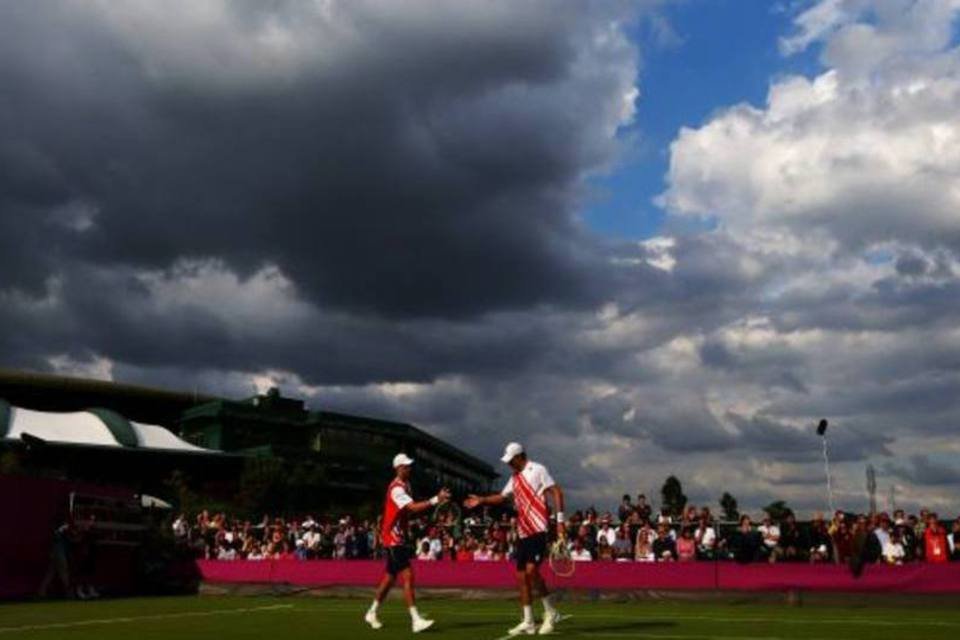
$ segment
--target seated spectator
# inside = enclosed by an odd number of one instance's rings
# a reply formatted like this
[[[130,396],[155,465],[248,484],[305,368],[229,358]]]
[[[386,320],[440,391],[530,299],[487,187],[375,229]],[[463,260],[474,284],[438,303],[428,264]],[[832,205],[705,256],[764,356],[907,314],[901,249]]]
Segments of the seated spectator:
[[[836,528],[835,532],[832,536],[832,540],[834,548],[834,561],[838,564],[848,564],[854,555],[854,542],[852,533],[846,519],[844,518],[835,523]]]
[[[633,551],[633,546],[629,534],[629,525],[625,523],[618,528],[615,541],[613,545],[613,551],[615,559],[619,561],[628,561],[632,559]]]
[[[634,512],[634,507],[631,502],[631,498],[629,494],[624,494],[620,505],[618,509],[618,521],[620,524],[627,522],[630,517]]]
[[[740,563],[750,563],[755,562],[760,558],[764,544],[763,538],[759,532],[753,530],[751,519],[748,515],[741,515],[738,529],[724,542],[734,560]]]
[[[653,554],[657,562],[664,562],[675,561],[677,558],[677,552],[676,543],[672,536],[669,527],[665,524],[661,524],[658,528],[657,538],[653,541],[652,548]]]
[[[635,507],[635,510],[641,523],[650,523],[652,514],[652,507],[647,502],[645,494],[639,494],[637,500]]]
[[[683,528],[680,538],[676,542],[676,551],[678,560],[682,562],[688,562],[696,560],[696,554],[697,550],[692,528],[688,526]]]
[[[430,542],[427,540],[423,540],[419,545],[417,554],[415,559],[422,561],[434,561],[435,558],[430,548]]]
[[[586,549],[584,547],[582,542],[579,538],[574,542],[574,546],[571,552],[571,557],[574,562],[589,562],[593,560],[591,553]]]
[[[598,531],[596,536],[598,548],[601,543],[605,542],[608,547],[612,547],[616,540],[616,530],[612,528],[610,520],[606,518],[604,518]]]
[[[794,561],[800,559],[802,554],[807,547],[806,542],[793,513],[788,513],[783,522],[780,528],[780,538],[774,554],[771,557],[771,562],[782,561]]]
[[[716,532],[709,519],[709,510],[706,509],[706,514],[701,510],[700,520],[694,534],[694,539],[696,544],[698,560],[713,560],[715,556],[717,540],[716,537]]]
[[[696,507],[693,505],[688,505],[683,512],[681,519],[681,529],[687,527],[695,527],[698,520],[698,513]]]
[[[768,514],[763,519],[761,524],[758,528],[758,533],[762,536],[763,546],[763,555],[768,558],[770,562],[775,562],[780,554],[779,547],[779,542],[781,533],[778,525],[774,523]]]
[[[493,555],[488,544],[486,543],[481,543],[473,555],[473,560],[477,562],[488,562],[493,560]]]
[[[613,559],[613,545],[607,543],[607,538],[601,538],[597,544],[597,560],[609,561]]]
[[[889,564],[896,565],[903,564],[906,553],[902,541],[902,536],[896,529],[890,536],[883,549],[883,557],[885,562]]]
[[[653,549],[653,543],[656,538],[656,534],[646,521],[641,527],[636,536],[634,551],[634,560],[642,562],[651,562],[655,561],[655,557]]]
[[[948,537],[948,543],[950,550],[950,557],[952,561],[960,561],[960,516],[953,522],[951,534]]]
[[[925,561],[929,563],[941,563],[949,561],[949,548],[945,531],[940,524],[936,513],[929,513],[927,520],[927,524],[923,534],[925,554]]]
[[[821,513],[816,513],[811,523],[808,544],[809,562],[814,563],[828,562],[831,559],[833,546],[832,541],[828,533],[827,526]]]

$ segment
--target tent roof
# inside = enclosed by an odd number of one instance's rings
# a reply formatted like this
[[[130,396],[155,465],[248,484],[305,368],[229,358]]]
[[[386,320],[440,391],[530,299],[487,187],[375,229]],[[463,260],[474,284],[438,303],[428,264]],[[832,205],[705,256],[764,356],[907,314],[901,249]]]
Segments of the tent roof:
[[[98,409],[76,412],[46,412],[14,407],[0,399],[0,434],[3,440],[20,440],[24,434],[51,443],[139,449],[218,454],[219,451],[198,447],[183,440],[162,426],[141,423],[127,420],[118,414],[106,410]]]

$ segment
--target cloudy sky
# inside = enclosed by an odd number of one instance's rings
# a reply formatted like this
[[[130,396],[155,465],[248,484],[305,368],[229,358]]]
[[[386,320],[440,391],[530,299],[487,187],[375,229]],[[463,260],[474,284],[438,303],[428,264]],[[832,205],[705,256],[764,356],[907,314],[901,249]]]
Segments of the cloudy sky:
[[[850,509],[866,506],[864,467],[876,466],[882,507],[894,485],[898,505],[960,511],[960,72],[959,0],[844,0],[748,2],[737,0],[534,1],[186,0],[0,2],[0,364],[243,397],[275,384],[319,407],[411,421],[493,462],[506,439],[518,438],[559,477],[577,505],[612,506],[622,492],[656,494],[666,475],[676,472],[693,502],[715,504],[725,489],[754,509],[780,497],[803,512],[825,507],[820,441],[812,432],[819,417],[830,418],[837,502]]]

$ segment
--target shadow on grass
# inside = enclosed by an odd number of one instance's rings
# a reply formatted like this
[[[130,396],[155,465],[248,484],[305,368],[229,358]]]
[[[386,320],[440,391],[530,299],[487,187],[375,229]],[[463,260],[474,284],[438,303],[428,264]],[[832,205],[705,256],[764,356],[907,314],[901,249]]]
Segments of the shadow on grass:
[[[677,626],[677,622],[658,620],[648,621],[620,621],[615,623],[585,624],[570,625],[571,630],[576,632],[581,635],[586,635],[615,632],[635,632],[640,633],[655,630],[669,629]]]

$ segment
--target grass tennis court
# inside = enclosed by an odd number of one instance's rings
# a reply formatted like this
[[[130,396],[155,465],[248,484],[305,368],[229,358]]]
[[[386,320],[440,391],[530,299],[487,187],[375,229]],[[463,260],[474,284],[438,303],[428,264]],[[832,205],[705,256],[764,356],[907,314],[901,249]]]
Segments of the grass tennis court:
[[[0,638],[93,640],[175,638],[179,640],[217,637],[297,640],[321,638],[387,639],[412,637],[406,612],[396,600],[386,604],[381,613],[384,629],[374,632],[361,622],[366,600],[298,597],[178,597],[86,602],[0,604]],[[918,638],[935,634],[945,638],[960,632],[960,610],[955,607],[846,607],[695,603],[661,601],[636,603],[565,603],[560,610],[572,616],[561,624],[555,637],[583,638],[700,640],[706,638],[752,639],[868,637],[872,640]],[[435,627],[417,637],[482,640],[497,640],[519,618],[516,606],[504,600],[486,601],[422,600],[419,611],[437,620]]]

